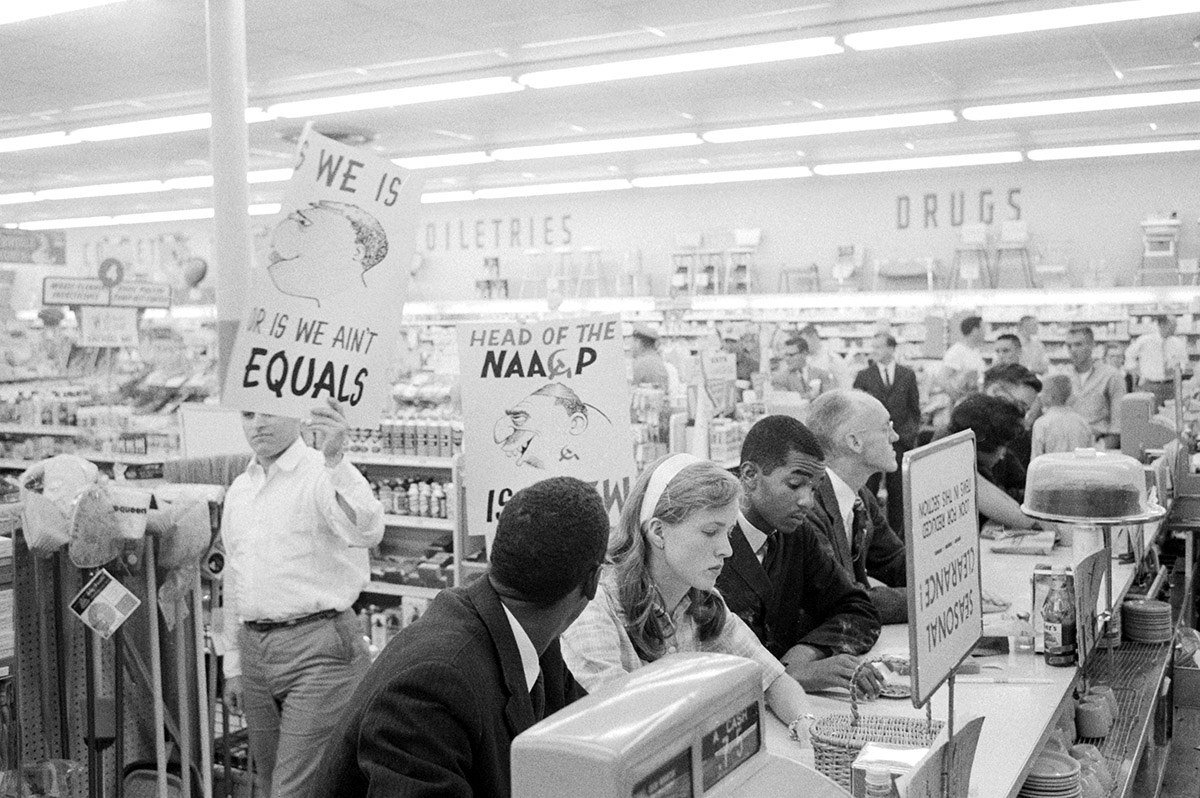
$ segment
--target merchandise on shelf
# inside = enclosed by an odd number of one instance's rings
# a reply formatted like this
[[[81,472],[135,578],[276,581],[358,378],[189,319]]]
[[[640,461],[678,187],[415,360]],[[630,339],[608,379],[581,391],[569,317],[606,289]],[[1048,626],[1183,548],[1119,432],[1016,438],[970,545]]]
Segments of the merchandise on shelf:
[[[444,519],[450,518],[450,498],[453,494],[453,485],[448,482],[443,483],[434,479],[398,479],[384,480],[368,477],[369,484],[382,505],[385,513],[391,515]]]

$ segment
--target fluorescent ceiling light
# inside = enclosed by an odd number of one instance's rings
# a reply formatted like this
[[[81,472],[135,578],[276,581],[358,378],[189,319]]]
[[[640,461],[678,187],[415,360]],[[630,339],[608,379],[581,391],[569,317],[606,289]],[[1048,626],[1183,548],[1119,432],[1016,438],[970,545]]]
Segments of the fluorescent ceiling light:
[[[35,194],[32,192],[17,192],[19,193],[0,194],[0,205],[15,204],[22,204],[35,201]]]
[[[0,25],[13,23],[31,19],[44,17],[121,2],[124,0],[38,0],[38,2],[14,2],[0,3]]]
[[[834,119],[827,119],[749,127],[714,130],[701,134],[704,140],[713,143],[727,143],[886,129],[952,123],[958,119],[952,110],[934,110],[929,111]]]
[[[64,131],[53,132],[20,136],[0,139],[0,152],[11,152],[65,145],[77,143],[81,140]]]
[[[421,197],[421,204],[427,204],[469,201],[475,199],[474,192],[467,190],[461,190],[457,191],[433,192],[422,193]]]
[[[214,182],[212,175],[201,175],[178,178],[173,178],[163,181],[163,185],[170,190],[190,190],[211,188]]]
[[[167,186],[161,181],[153,180],[103,184],[43,190],[35,193],[38,201],[60,200],[151,193],[168,190]]]
[[[669,175],[633,178],[632,182],[636,188],[650,188],[674,186],[711,184],[750,181],[812,177],[812,171],[806,166],[785,167]]]
[[[292,118],[317,116],[321,115],[470,97],[493,95],[521,91],[526,87],[504,76],[416,86],[280,103],[268,106],[266,112],[277,117]]]
[[[559,143],[553,144],[495,149],[490,154],[496,161],[511,161],[552,157],[609,153],[690,146],[702,144],[702,140],[694,133],[671,134],[624,138]]]
[[[978,121],[1124,109],[1200,102],[1200,89],[1149,92],[1067,98],[1051,100],[968,107],[961,111],[965,119]]]
[[[152,135],[208,129],[211,125],[211,113],[198,113],[185,115],[143,120],[76,129],[71,131],[71,135],[83,141],[104,141],[133,138]]]
[[[1148,154],[1200,151],[1200,140],[1182,140],[1147,142],[1037,149],[1028,151],[1027,156],[1030,160],[1041,161]]]
[[[729,67],[789,60],[842,53],[844,48],[837,45],[833,37],[817,37],[805,39],[701,51],[532,72],[520,75],[518,81],[527,86],[540,89]]]
[[[1128,0],[1124,1],[1076,6],[874,30],[848,34],[843,39],[846,46],[856,50],[871,50],[1075,27],[1200,12],[1200,8],[1194,0]]]
[[[281,182],[290,180],[293,174],[293,169],[289,167],[264,170],[250,171],[247,175],[247,182],[251,184],[256,184],[274,182]]]
[[[477,164],[492,162],[493,158],[483,151],[477,151],[434,155],[406,157],[393,159],[393,163],[409,169],[422,169]]]
[[[40,230],[97,227],[148,223],[211,219],[215,211],[211,208],[190,209],[147,212],[110,216],[80,217],[37,221],[20,223],[15,227],[25,230]],[[272,215],[279,212],[281,205],[276,203],[250,205],[248,209],[249,215]]]
[[[474,192],[475,199],[490,199],[593,192],[628,189],[633,185],[626,179],[612,179],[610,180],[600,180],[517,186],[498,188],[481,189]]]
[[[1001,152],[940,156],[817,165],[812,170],[819,175],[829,176],[956,167],[1016,163],[1022,160],[1022,153],[1014,151]]]

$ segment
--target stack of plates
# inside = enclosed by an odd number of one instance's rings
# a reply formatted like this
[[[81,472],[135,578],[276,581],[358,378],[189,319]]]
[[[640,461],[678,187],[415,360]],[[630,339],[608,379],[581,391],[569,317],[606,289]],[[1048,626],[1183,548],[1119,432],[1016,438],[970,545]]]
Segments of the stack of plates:
[[[1019,793],[1020,798],[1079,798],[1082,794],[1080,763],[1066,754],[1048,751],[1042,754],[1034,763]]]
[[[1171,606],[1166,602],[1154,600],[1133,600],[1124,602],[1122,607],[1123,619],[1123,630],[1126,637],[1132,641],[1146,643],[1160,643],[1169,642],[1173,635],[1172,615]]]

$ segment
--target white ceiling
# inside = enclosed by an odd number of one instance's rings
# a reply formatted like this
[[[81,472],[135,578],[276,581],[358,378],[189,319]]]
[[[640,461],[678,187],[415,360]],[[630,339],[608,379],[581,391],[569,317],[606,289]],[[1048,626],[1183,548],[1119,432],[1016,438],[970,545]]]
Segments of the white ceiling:
[[[717,128],[1084,94],[1200,87],[1200,13],[1063,30],[823,57],[770,64],[415,105],[319,117],[318,126],[359,128],[374,136],[371,147],[387,157],[488,149],[504,146]],[[1057,7],[1070,3],[948,0],[391,0],[246,0],[250,104],[496,75],[688,50],[851,32],[889,26]],[[207,86],[204,1],[200,0],[130,0],[115,5],[0,26],[0,138],[206,110]],[[1186,105],[993,122],[965,122],[920,128],[451,168],[427,172],[428,188],[436,190],[590,178],[868,159],[1175,137],[1200,133],[1200,107]],[[207,131],[0,154],[0,193],[210,173]],[[0,223],[209,205],[207,190],[0,206]],[[250,126],[251,169],[288,165],[291,147],[282,137],[303,120],[280,120]],[[251,186],[252,201],[276,201],[281,184]]]

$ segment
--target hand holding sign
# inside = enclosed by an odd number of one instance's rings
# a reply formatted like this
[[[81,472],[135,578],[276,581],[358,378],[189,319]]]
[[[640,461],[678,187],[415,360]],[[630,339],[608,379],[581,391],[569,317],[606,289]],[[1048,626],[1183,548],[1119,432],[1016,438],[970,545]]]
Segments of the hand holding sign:
[[[336,465],[342,456],[349,431],[349,425],[345,417],[342,405],[332,398],[327,398],[328,406],[313,408],[310,421],[311,429],[318,434],[322,450],[328,465]]]

